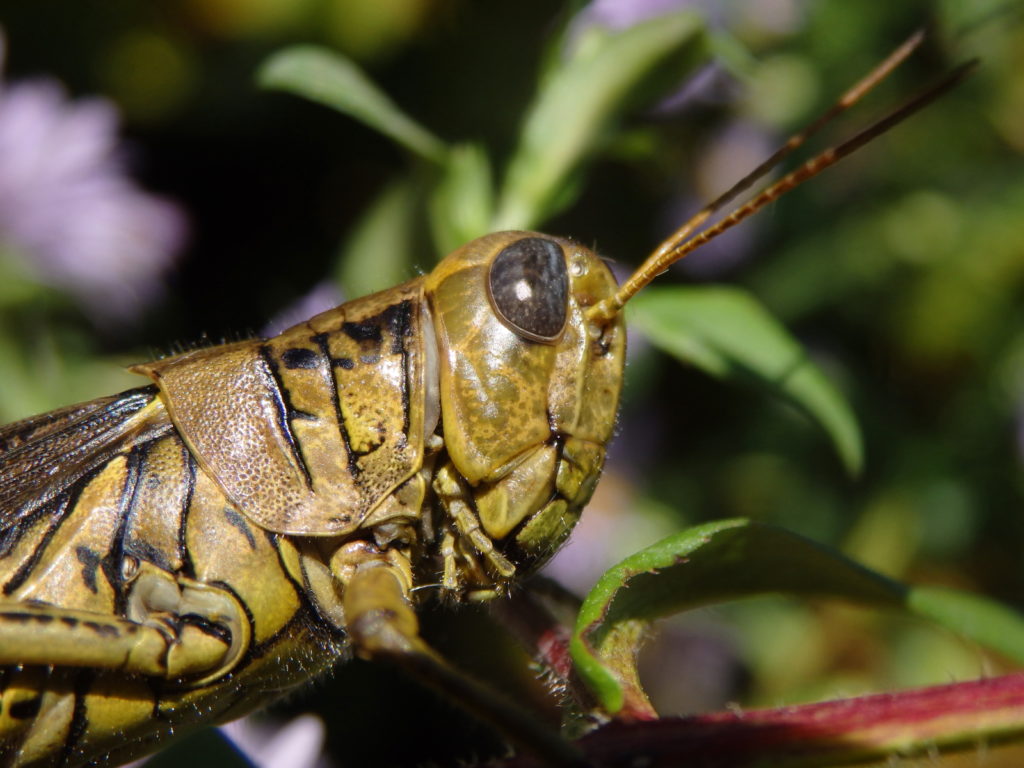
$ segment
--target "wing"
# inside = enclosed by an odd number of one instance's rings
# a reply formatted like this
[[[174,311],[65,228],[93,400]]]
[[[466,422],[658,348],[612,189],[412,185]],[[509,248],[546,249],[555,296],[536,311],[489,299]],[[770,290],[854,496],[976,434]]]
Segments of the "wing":
[[[70,485],[118,451],[137,442],[154,438],[173,429],[155,386],[148,386],[39,415],[0,428],[0,531],[4,530],[54,498]]]

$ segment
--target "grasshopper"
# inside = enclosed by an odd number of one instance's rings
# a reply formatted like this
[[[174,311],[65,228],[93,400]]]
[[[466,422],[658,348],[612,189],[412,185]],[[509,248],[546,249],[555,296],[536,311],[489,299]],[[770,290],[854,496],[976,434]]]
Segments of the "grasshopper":
[[[568,239],[520,231],[491,233],[456,250],[425,276],[337,307],[274,336],[200,349],[130,368],[150,385],[0,427],[0,763],[17,766],[123,763],[198,725],[231,720],[324,673],[349,655],[390,659],[447,689],[519,740],[565,765],[573,762],[572,752],[528,733],[482,690],[451,672],[419,637],[415,608],[429,592],[415,589],[428,584],[453,601],[489,600],[544,563],[567,537],[595,489],[615,423],[625,357],[624,305],[669,265],[848,154],[951,88],[969,69],[962,67],[919,97],[837,147],[820,154],[700,233],[707,220],[902,61],[921,40],[916,35],[840,99],[836,106],[666,240],[620,287],[598,254]]]

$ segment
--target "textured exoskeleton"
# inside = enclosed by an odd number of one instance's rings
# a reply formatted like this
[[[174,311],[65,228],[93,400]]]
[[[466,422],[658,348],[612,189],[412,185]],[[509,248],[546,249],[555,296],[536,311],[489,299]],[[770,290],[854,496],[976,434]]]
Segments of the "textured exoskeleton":
[[[154,382],[149,386],[39,416],[0,429],[0,764],[23,766],[125,761],[196,725],[233,719],[328,669],[353,650],[372,657],[417,643],[413,602],[438,592],[456,599],[483,599],[502,593],[510,581],[545,561],[568,535],[597,481],[616,414],[624,357],[623,321],[588,317],[586,310],[616,290],[608,269],[592,252],[572,242],[527,232],[502,232],[478,239],[449,256],[424,277],[327,311],[276,336],[205,348],[132,368]],[[412,591],[418,584],[440,584],[440,590]]]

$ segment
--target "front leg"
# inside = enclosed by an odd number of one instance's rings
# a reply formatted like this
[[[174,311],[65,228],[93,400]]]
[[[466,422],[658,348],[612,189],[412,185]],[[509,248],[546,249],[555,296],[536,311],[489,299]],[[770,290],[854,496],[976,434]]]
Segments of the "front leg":
[[[485,560],[500,580],[507,582],[516,574],[516,567],[503,555],[497,551],[491,538],[482,530],[479,517],[473,506],[473,495],[471,489],[452,464],[448,462],[438,469],[433,480],[433,488],[439,503],[444,509],[449,519],[454,523],[455,531],[446,534],[444,554],[444,588],[455,591],[460,588],[458,573],[460,569],[459,559],[463,561],[461,569],[472,575],[470,580],[484,583],[494,581],[481,568],[471,553],[458,547],[458,540],[463,540]],[[493,587],[471,591],[470,596],[480,599],[488,599],[498,594]]]
[[[527,713],[494,691],[453,668],[420,637],[418,621],[409,597],[408,586],[403,570],[381,559],[373,559],[355,567],[346,585],[343,598],[344,610],[354,650],[362,658],[373,660],[383,659],[399,665],[418,680],[436,689],[474,716],[496,728],[513,743],[540,757],[548,764],[565,768],[579,768],[587,764],[574,748]]]

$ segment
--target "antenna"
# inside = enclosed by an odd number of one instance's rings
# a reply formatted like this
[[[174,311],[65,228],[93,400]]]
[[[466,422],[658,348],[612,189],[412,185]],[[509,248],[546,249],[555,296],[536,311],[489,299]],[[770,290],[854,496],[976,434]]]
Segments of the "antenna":
[[[924,30],[918,30],[869,73],[843,94],[837,102],[803,130],[795,134],[767,159],[716,199],[704,207],[674,232],[642,263],[613,296],[593,306],[587,314],[595,320],[607,320],[615,316],[630,299],[674,263],[792,189],[807,181],[928,105],[968,76],[978,63],[976,59],[966,62],[889,114],[840,144],[825,150],[765,189],[717,223],[697,234],[692,234],[712,216],[767,173],[820,129],[855,103],[909,56],[924,40]]]

